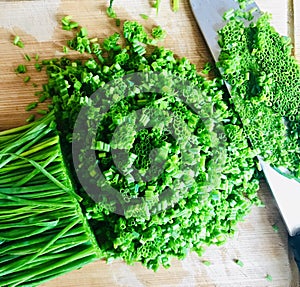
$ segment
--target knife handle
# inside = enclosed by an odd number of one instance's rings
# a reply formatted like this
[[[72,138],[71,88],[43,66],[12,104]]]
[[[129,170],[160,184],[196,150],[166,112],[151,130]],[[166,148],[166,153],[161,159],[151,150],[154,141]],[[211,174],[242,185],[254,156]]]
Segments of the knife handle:
[[[295,261],[297,264],[299,272],[300,272],[300,233],[299,233],[294,236],[290,236],[289,234],[289,238],[288,240],[290,248],[292,249]]]

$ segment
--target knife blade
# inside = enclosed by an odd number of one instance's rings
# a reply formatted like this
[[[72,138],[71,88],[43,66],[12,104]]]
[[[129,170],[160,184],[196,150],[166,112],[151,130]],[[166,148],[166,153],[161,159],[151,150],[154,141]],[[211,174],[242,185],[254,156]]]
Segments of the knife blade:
[[[293,179],[290,179],[284,176],[274,169],[260,157],[259,160],[260,164],[270,188],[276,201],[278,207],[289,234],[289,241],[294,253],[297,264],[300,272],[300,188],[300,183]],[[236,9],[239,7],[238,3],[234,0],[190,0],[190,5],[197,23],[202,33],[210,51],[215,61],[217,62],[220,54],[220,47],[218,44],[218,32],[225,24],[223,17],[225,12],[231,9]],[[261,15],[259,8],[254,2],[248,6],[249,9],[256,8],[256,11],[254,15],[254,20]],[[226,85],[230,94],[230,87],[226,82]]]

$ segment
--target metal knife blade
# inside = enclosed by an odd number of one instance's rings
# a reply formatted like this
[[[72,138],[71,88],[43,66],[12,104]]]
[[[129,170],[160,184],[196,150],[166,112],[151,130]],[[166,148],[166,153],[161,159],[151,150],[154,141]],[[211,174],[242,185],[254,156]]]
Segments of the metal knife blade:
[[[259,160],[268,183],[276,201],[281,214],[290,235],[293,236],[300,232],[300,183],[292,179],[289,179],[278,172],[260,158]],[[190,4],[194,15],[200,29],[215,61],[217,61],[220,53],[220,48],[218,44],[218,32],[225,24],[223,17],[224,13],[229,10],[238,8],[238,3],[234,0],[190,0]],[[255,17],[260,16],[260,11],[258,7],[255,3],[252,3],[249,9],[256,7],[257,11]],[[228,84],[229,91],[230,93],[230,88]]]

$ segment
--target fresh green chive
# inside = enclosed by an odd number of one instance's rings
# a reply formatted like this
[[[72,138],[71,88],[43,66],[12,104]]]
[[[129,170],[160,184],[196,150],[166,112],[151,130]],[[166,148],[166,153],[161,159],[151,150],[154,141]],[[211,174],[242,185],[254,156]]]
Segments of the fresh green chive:
[[[273,279],[271,275],[269,274],[268,273],[265,277],[266,280],[268,281],[272,281]]]
[[[34,121],[35,119],[35,115],[31,114],[26,120],[26,122],[28,122],[29,123]]]
[[[21,74],[26,72],[27,70],[26,66],[22,64],[19,64],[21,65],[17,65],[19,66],[15,69],[16,73],[21,73]]]
[[[28,104],[26,108],[26,111],[30,111],[35,108],[37,107],[38,103],[37,102],[33,102],[29,104]]]
[[[26,76],[24,79],[24,83],[26,83],[30,81],[31,77],[30,76]]]
[[[140,14],[140,17],[146,20],[150,17],[149,16],[145,14]]]
[[[241,260],[237,259],[234,259],[234,262],[241,267],[245,266],[244,265],[244,264]]]

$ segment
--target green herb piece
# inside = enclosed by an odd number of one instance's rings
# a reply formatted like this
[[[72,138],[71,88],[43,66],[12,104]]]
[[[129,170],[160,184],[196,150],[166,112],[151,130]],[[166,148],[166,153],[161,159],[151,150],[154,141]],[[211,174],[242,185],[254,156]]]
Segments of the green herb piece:
[[[145,20],[149,19],[149,16],[145,14],[140,14],[140,17]]]
[[[42,65],[38,63],[34,63],[36,64],[34,65],[36,70],[39,71],[43,70],[42,69]]]
[[[13,44],[21,48],[24,48],[24,44],[21,40],[19,36],[15,36],[13,42]]]
[[[115,22],[116,20],[116,26],[119,27],[121,23],[120,19],[118,18],[116,18]]]
[[[274,231],[274,232],[278,233],[279,232],[279,228],[277,224],[273,224],[272,227]]]
[[[31,77],[30,76],[26,76],[23,81],[25,82],[23,83],[28,83],[30,81]]]
[[[26,61],[31,61],[31,57],[27,54],[25,54],[24,57]]]
[[[108,7],[106,11],[106,12],[108,16],[108,17],[112,18],[116,18],[117,17],[116,13],[112,7]]]
[[[38,103],[36,102],[35,102],[28,104],[28,105],[26,109],[26,111],[30,111],[35,108],[37,107]]]
[[[179,11],[179,8],[180,0],[172,0],[173,4],[172,6],[172,10],[175,12]]]
[[[202,263],[206,266],[210,266],[211,264],[211,262],[207,260],[203,260]]]
[[[67,54],[69,51],[68,47],[67,46],[63,46],[63,52]]]
[[[161,4],[161,0],[155,0],[155,3],[154,1],[153,6],[156,10],[156,14],[158,14],[160,5]]]
[[[268,281],[272,281],[273,279],[271,275],[269,274],[268,273],[265,277],[266,280]]]
[[[27,123],[30,123],[34,121],[35,119],[35,115],[31,114],[26,120]]]
[[[25,65],[22,64],[18,65],[18,66],[15,70],[16,73],[18,73],[22,74],[28,71],[27,70],[27,69]]]
[[[241,260],[237,259],[234,259],[234,261],[238,266],[243,267],[244,265],[244,264]]]
[[[166,33],[165,30],[162,29],[161,26],[157,26],[157,27],[152,28],[152,33],[151,33],[154,39],[161,40],[162,40],[166,37]]]
[[[72,17],[68,15],[68,16],[63,17],[61,21],[62,25],[62,29],[65,30],[69,31],[78,27],[80,25],[77,22],[71,21]]]

